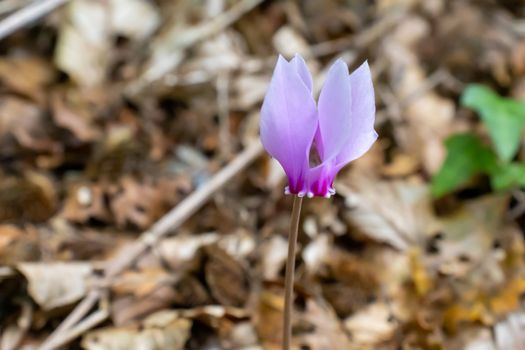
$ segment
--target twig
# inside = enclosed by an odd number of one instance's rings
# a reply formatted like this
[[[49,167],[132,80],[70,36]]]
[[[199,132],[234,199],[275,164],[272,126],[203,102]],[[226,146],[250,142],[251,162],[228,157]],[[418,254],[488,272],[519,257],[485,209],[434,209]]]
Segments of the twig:
[[[23,8],[4,19],[0,24],[0,41],[17,30],[39,19],[69,0],[42,0],[33,3],[28,6]]]
[[[33,316],[33,306],[27,301],[21,302],[21,313],[18,318],[15,324],[6,326],[0,334],[0,349],[5,350],[14,350],[19,348],[19,345],[29,329],[31,325]]]
[[[89,292],[86,296],[77,306],[66,318],[54,331],[46,340],[42,345],[40,349],[45,349],[55,342],[64,332],[71,328],[81,320],[93,307],[100,298],[100,290],[94,289]]]
[[[27,5],[33,1],[34,0],[3,0],[0,4],[0,15],[5,15],[9,13],[19,9]]]
[[[118,254],[105,265],[105,276],[108,282],[123,271],[135,261],[147,248],[156,244],[164,237],[178,228],[199,209],[220,189],[235,176],[241,172],[262,154],[263,148],[261,143],[257,141],[250,145],[232,161],[220,171],[208,182],[194,192],[154,224],[150,230],[143,233],[137,241],[122,248]],[[88,313],[91,308],[102,296],[102,292],[98,289],[93,289],[88,294],[76,307],[51,336],[44,342],[39,350],[49,350],[66,343],[82,333],[77,330],[83,325],[82,331],[86,331],[93,327],[100,322],[94,323],[87,323],[96,313],[84,320],[75,327],[71,328]],[[93,288],[102,288],[101,285]],[[91,326],[86,328],[86,323]]]
[[[109,317],[109,313],[107,309],[103,307],[103,309],[98,310],[89,316],[79,323],[74,327],[60,334],[60,336],[42,346],[39,350],[50,350],[55,349],[61,346],[66,344],[107,319]]]
[[[228,157],[231,153],[230,133],[229,110],[229,72],[221,72],[217,77],[216,81],[217,101],[217,105],[219,120],[219,137],[222,148],[222,152],[223,156]]]

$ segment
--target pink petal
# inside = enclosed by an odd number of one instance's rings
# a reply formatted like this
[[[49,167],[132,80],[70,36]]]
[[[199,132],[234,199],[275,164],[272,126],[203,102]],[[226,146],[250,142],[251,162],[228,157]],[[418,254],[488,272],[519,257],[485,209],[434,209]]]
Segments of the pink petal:
[[[308,89],[311,93],[313,84],[311,75],[305,61],[304,60],[299,54],[296,54],[294,58],[290,61],[290,64],[294,66],[297,72]]]
[[[348,140],[348,136],[350,132],[352,119],[350,115],[352,102],[351,97],[351,88],[348,79],[348,70],[347,66],[342,60],[338,59],[331,67],[327,73],[326,80],[320,94],[318,105],[319,123],[319,132],[316,139],[317,148],[320,153],[320,157],[324,161],[334,158],[339,154],[344,145]]]
[[[317,119],[316,106],[310,91],[304,81],[304,72],[299,75],[298,71],[302,70],[300,61],[296,60],[293,64],[287,61],[280,55],[261,109],[260,124],[261,141],[267,152],[279,162],[288,176],[291,193],[298,193],[306,190],[306,178],[309,170],[308,159],[309,152],[317,126]]]
[[[342,66],[339,70],[347,82],[350,92],[347,98],[352,101],[350,111],[345,115],[346,119],[342,116],[347,107],[343,97],[336,94],[329,95],[333,98],[332,114],[342,118],[338,123],[329,124],[327,114],[322,114],[320,105],[319,109],[320,127],[315,136],[315,142],[323,161],[319,166],[310,170],[308,179],[310,195],[328,197],[334,193],[333,183],[338,172],[351,161],[363,155],[377,139],[377,134],[374,129],[375,113],[375,100],[371,74],[367,61],[349,76],[343,73]],[[327,129],[331,127],[331,135],[341,143],[341,147],[337,149],[338,145],[327,138],[328,133],[322,131],[323,119]],[[341,110],[337,111],[338,106],[341,106],[343,100]],[[330,89],[327,93],[333,93]],[[327,113],[325,108],[323,113]]]
[[[329,198],[335,191],[333,188],[333,184],[338,171],[335,166],[335,160],[333,159],[325,162],[314,168],[310,169],[308,179],[308,183],[309,185],[307,193],[309,197],[310,196],[324,197]]]
[[[351,87],[351,92],[352,106],[350,116],[351,120],[350,122],[351,126],[347,141],[336,159],[337,167],[341,168],[349,162],[358,158],[368,151],[378,136],[374,129],[375,113],[375,102],[374,91],[371,73],[368,63],[366,61],[359,67],[347,78]]]

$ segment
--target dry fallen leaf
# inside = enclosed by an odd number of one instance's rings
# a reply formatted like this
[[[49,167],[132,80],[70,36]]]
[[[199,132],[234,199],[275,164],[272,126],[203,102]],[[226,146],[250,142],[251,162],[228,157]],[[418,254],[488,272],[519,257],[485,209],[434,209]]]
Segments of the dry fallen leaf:
[[[99,0],[91,1],[87,0],[73,1],[67,5],[67,16],[64,20],[59,31],[58,42],[55,51],[55,63],[62,70],[69,74],[76,83],[83,86],[97,86],[105,80],[111,54],[110,45],[110,33],[107,3]]]
[[[417,244],[428,234],[433,233],[435,224],[432,211],[430,194],[427,186],[420,181],[385,181],[373,180],[357,173],[347,179],[351,187],[345,186],[345,179],[336,184],[336,190],[344,197],[348,208],[344,215],[350,223],[355,225],[370,238],[387,243],[400,250],[406,250],[409,246]]]
[[[243,306],[247,299],[249,292],[249,285],[244,267],[236,260],[229,255],[223,250],[216,246],[208,246],[204,248],[206,255],[206,260],[204,268],[205,272],[205,277],[212,295],[216,299],[223,305],[232,306]]]
[[[51,100],[53,113],[53,117],[57,126],[61,127],[70,131],[79,141],[88,142],[95,140],[100,134],[98,129],[93,126],[90,115],[81,110],[75,110],[72,106],[68,105],[68,101],[66,101],[66,95],[58,93],[53,94]]]
[[[357,346],[372,348],[388,340],[394,335],[397,325],[392,316],[392,311],[388,304],[381,302],[376,302],[355,313],[344,321],[344,326],[350,333],[353,344]]]
[[[58,200],[55,185],[48,176],[41,173],[29,172],[20,176],[0,176],[0,221],[7,222],[23,223],[27,221],[40,222],[49,219],[55,211]]]
[[[68,189],[68,193],[60,215],[63,218],[74,222],[85,223],[92,219],[98,220],[102,222],[109,222],[111,217],[109,209],[106,204],[105,201],[106,192],[102,186],[97,184],[78,184]]]
[[[257,302],[255,309],[254,321],[257,333],[265,349],[267,348],[274,349],[278,349],[282,341],[282,315],[284,308],[284,300],[283,295],[269,290],[264,290],[259,293]]]
[[[30,98],[36,102],[43,103],[45,96],[44,87],[52,81],[55,76],[55,72],[47,61],[39,57],[35,56],[33,57],[19,57],[0,60],[0,80],[11,89],[15,92]],[[12,73],[17,71],[17,75]]]
[[[17,269],[25,276],[28,282],[28,289],[31,296],[38,305],[45,310],[49,310],[55,308],[69,305],[79,300],[86,294],[88,286],[88,279],[92,272],[92,267],[90,263],[73,262],[65,263],[45,263],[41,262],[39,263],[21,263],[17,265]]]
[[[418,42],[427,36],[430,29],[429,23],[419,16],[412,16],[401,21],[399,25],[389,36],[383,48],[385,55],[389,61],[389,65],[393,91],[399,104],[399,108],[403,107],[402,118],[409,124],[405,127],[400,125],[395,131],[397,135],[397,140],[402,148],[406,148],[409,153],[417,156],[417,160],[423,164],[424,168],[428,173],[433,174],[438,170],[444,160],[445,154],[443,143],[444,138],[452,132],[452,122],[454,114],[454,104],[449,100],[440,96],[430,89],[425,87],[426,73],[413,48]]]
[[[111,17],[111,30],[115,33],[136,40],[143,40],[149,37],[158,27],[160,23],[160,15],[157,7],[147,0],[110,0],[108,5],[112,8],[108,11]]]
[[[504,320],[496,324],[494,328],[495,342],[498,350],[512,350],[510,349],[520,350],[525,349],[525,338],[524,334],[525,326],[525,314],[521,311],[512,313]]]
[[[0,102],[0,142],[3,144],[8,141],[8,137],[12,137],[23,147],[37,151],[48,151],[53,149],[53,143],[47,133],[47,126],[41,109],[36,105],[30,102],[17,97],[4,97]]]
[[[169,349],[176,350],[183,349],[190,335],[190,331],[192,322],[186,319],[178,318],[176,313],[168,311],[163,311],[151,315],[143,321],[142,329],[130,328],[105,328],[93,331],[84,336],[81,344],[84,349],[89,350],[162,350]]]
[[[150,225],[157,219],[167,210],[164,195],[174,195],[160,192],[157,188],[148,184],[141,183],[131,178],[123,178],[121,184],[122,188],[121,192],[116,194],[112,200],[110,206],[116,221],[119,226],[124,227],[129,224],[134,225],[140,228],[146,228]]]
[[[307,347],[313,350],[322,350],[326,349],[341,350],[352,349],[353,344],[350,340],[346,333],[342,331],[342,326],[334,311],[327,306],[316,302],[312,299],[307,300],[305,311],[300,319],[304,322],[306,322],[305,327],[308,328],[312,327],[313,332],[308,332],[297,336],[294,340],[295,344],[301,347]]]

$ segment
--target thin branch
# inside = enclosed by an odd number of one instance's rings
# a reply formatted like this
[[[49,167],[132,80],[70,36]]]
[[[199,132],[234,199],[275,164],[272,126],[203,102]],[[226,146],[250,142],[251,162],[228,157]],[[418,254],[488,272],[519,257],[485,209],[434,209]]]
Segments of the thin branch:
[[[217,105],[219,120],[219,137],[222,149],[221,150],[224,157],[230,156],[232,152],[231,146],[230,135],[230,127],[229,116],[230,112],[229,101],[229,87],[230,81],[228,72],[221,72],[217,77],[216,81],[217,101]]]
[[[0,15],[4,16],[21,8],[29,4],[34,1],[32,0],[3,0],[0,4]]]
[[[78,337],[87,331],[93,328],[104,321],[109,317],[109,311],[106,309],[101,309],[96,311],[79,323],[74,327],[62,333],[52,341],[48,342],[45,345],[41,346],[39,350],[52,350],[64,345]]]
[[[56,8],[64,4],[67,0],[42,0],[33,3],[28,6],[23,8],[9,16],[0,22],[0,41],[17,30],[30,24],[38,20]]]
[[[44,342],[41,347],[41,349],[49,348],[50,344],[54,344],[65,332],[71,328],[81,320],[93,307],[97,302],[101,295],[101,291],[97,289],[92,289],[86,296],[66,318],[52,333]]]

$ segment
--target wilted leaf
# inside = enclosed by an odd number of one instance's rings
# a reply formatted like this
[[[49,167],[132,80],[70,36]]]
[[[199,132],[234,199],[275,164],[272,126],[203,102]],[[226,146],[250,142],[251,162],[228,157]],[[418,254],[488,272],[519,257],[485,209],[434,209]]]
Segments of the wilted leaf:
[[[212,295],[216,299],[223,305],[232,306],[241,306],[246,302],[249,292],[248,281],[245,274],[245,271],[241,264],[221,249],[216,246],[208,246],[203,249],[206,253],[205,272],[205,277]]]
[[[347,179],[352,188],[346,187],[340,182],[335,184],[337,191],[345,198],[348,209],[345,214],[353,224],[357,225],[362,232],[367,234],[370,238],[387,243],[396,248],[403,250],[417,242],[434,224],[428,187],[417,181],[412,182],[406,181],[395,181],[389,182],[370,179],[363,175],[358,174]]]
[[[82,341],[82,347],[87,350],[163,350],[167,349],[178,350],[182,350],[189,337],[192,322],[186,319],[178,318],[177,314],[172,312],[159,312],[150,316],[144,321],[144,325],[142,329],[127,328],[107,328],[98,330],[91,332],[84,337]]]
[[[258,295],[258,297],[254,319],[255,326],[259,337],[265,347],[275,346],[276,350],[282,341],[282,319],[284,307],[284,299],[282,294],[266,290],[262,290]]]
[[[169,193],[163,193],[153,186],[149,184],[143,184],[131,178],[125,177],[121,181],[122,188],[121,192],[114,196],[110,206],[116,221],[119,226],[124,227],[129,224],[142,228],[146,228],[158,218],[167,210],[166,205],[165,195],[174,195]]]
[[[197,251],[204,246],[216,243],[219,239],[219,235],[215,233],[207,233],[209,234],[193,235],[181,235],[163,240],[159,246],[159,253],[163,260],[173,269],[178,270],[193,259],[194,259]]]
[[[0,226],[0,264],[11,266],[22,261],[34,261],[39,259],[41,255],[38,231],[30,227],[28,229],[24,230],[14,225],[9,225],[5,224]]]
[[[144,0],[110,0],[111,11],[110,9],[112,28],[114,32],[126,37],[137,40],[142,40],[150,36],[160,23],[160,17],[156,7],[151,2]]]
[[[52,81],[56,73],[47,61],[38,57],[18,57],[0,60],[0,78],[5,85],[15,92],[31,98],[37,102],[43,102],[44,98],[44,93],[43,88]],[[17,71],[17,75],[12,73]]]
[[[57,307],[69,305],[79,300],[86,294],[88,286],[88,278],[92,272],[92,266],[88,263],[60,263],[21,263],[16,266],[27,279],[29,284],[29,293],[38,305],[47,311]]]
[[[307,300],[305,311],[301,318],[306,323],[304,328],[312,327],[313,331],[302,334],[297,336],[296,343],[314,350],[322,350],[326,349],[341,350],[346,350],[351,348],[352,343],[347,335],[343,330],[343,327],[333,310],[326,305],[323,305],[311,299]]]
[[[359,311],[345,320],[344,325],[347,331],[349,331],[352,337],[352,341],[362,346],[366,346],[370,347],[377,346],[391,338],[393,336],[397,326],[395,321],[393,321],[391,308],[385,303],[374,303]]]
[[[92,1],[88,0],[82,0],[69,3],[67,9],[67,19],[62,25],[59,32],[58,42],[55,51],[55,61],[58,67],[70,75],[73,80],[80,85],[85,86],[94,86],[102,83],[105,79],[111,53],[110,49],[109,22],[108,13],[105,2],[97,0]]]
[[[12,176],[0,177],[0,221],[21,223],[29,221],[36,222],[40,222],[50,218],[56,209],[57,201],[57,195],[54,184],[49,177],[40,173],[28,173],[21,176]]]
[[[506,319],[501,321],[495,325],[494,329],[495,337],[495,341],[498,350],[512,350],[510,349],[520,350],[525,349],[525,315],[522,310],[509,315]]]
[[[142,297],[148,295],[163,284],[167,284],[174,281],[167,272],[162,269],[156,268],[150,268],[148,269],[144,269],[140,271],[130,271],[123,274],[117,278],[112,287],[112,291],[117,294],[131,294],[137,297]]]
[[[61,216],[66,219],[75,222],[84,223],[92,219],[100,220],[102,222],[106,222],[110,220],[110,213],[105,201],[106,192],[103,187],[99,185],[83,184],[78,184],[80,185],[73,186],[69,189],[62,209]]]
[[[99,135],[99,131],[93,126],[88,114],[80,110],[75,110],[70,106],[68,106],[65,95],[58,93],[54,93],[51,100],[53,112],[53,117],[56,123],[56,125],[68,130],[80,141],[85,142],[93,141]]]
[[[13,137],[21,146],[32,150],[43,151],[52,149],[53,145],[47,133],[47,129],[42,111],[38,106],[32,103],[16,97],[5,97],[0,102],[0,142],[4,143],[9,136]]]

